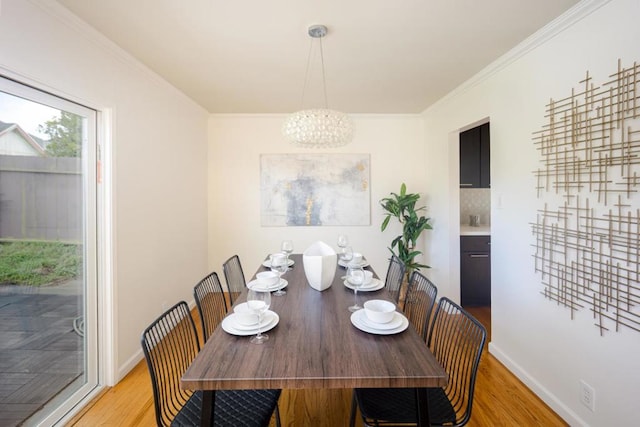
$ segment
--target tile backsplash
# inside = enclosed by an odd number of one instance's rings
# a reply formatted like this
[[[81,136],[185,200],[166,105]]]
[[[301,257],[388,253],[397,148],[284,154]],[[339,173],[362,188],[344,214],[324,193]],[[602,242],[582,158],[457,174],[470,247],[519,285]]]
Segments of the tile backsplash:
[[[480,225],[491,225],[491,204],[490,189],[460,189],[460,224],[469,225],[469,215],[480,215]]]

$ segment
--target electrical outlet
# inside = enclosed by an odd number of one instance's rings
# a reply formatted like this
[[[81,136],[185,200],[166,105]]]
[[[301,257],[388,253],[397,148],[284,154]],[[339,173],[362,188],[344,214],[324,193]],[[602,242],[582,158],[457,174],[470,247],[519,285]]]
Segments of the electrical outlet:
[[[580,400],[583,405],[593,412],[595,412],[595,392],[594,388],[582,380],[580,382]]]

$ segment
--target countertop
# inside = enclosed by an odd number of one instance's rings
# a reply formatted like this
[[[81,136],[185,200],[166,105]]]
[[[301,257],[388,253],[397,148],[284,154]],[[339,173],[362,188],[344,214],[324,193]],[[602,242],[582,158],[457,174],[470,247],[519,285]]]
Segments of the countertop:
[[[489,225],[483,224],[477,227],[473,227],[466,224],[460,224],[460,236],[480,236],[491,235],[491,228]]]

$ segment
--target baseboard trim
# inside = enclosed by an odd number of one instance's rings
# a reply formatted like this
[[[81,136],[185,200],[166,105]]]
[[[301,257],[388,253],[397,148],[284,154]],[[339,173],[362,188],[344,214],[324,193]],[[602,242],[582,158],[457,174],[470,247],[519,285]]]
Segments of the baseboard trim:
[[[120,366],[117,373],[117,377],[114,385],[118,383],[132,370],[136,367],[138,363],[144,359],[144,355],[142,349],[140,349],[132,355],[129,359]],[[198,322],[199,320],[197,316],[196,304],[194,299],[192,299],[187,303],[192,315],[194,318],[194,322]]]
[[[119,383],[132,369],[136,367],[139,362],[144,359],[143,353],[141,348],[129,358],[118,370],[117,376],[116,383]]]

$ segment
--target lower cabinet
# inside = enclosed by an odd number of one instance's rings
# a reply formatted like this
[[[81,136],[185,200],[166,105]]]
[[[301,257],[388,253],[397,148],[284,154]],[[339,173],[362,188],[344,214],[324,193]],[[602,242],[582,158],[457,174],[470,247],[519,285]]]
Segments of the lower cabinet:
[[[490,248],[490,236],[461,236],[461,306],[491,306],[491,271]]]

